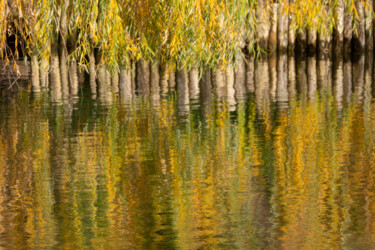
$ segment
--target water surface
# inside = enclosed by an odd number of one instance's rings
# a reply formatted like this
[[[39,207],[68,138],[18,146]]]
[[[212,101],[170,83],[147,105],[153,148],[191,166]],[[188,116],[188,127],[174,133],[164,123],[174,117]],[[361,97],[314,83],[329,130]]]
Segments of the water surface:
[[[42,248],[86,249],[318,249],[370,249],[375,247],[375,148],[374,139],[375,127],[373,65],[372,58],[363,58],[336,62],[311,58],[298,59],[282,57],[241,65],[240,69],[223,72],[218,70],[206,72],[197,85],[192,84],[192,74],[180,72],[166,85],[152,80],[157,76],[151,74],[149,93],[144,95],[140,90],[129,96],[120,89],[95,93],[90,92],[90,85],[86,80],[72,96],[61,94],[61,101],[56,101],[53,90],[34,93],[25,85],[11,91],[4,85],[0,91],[0,243],[5,249]],[[190,86],[189,91],[180,86]]]

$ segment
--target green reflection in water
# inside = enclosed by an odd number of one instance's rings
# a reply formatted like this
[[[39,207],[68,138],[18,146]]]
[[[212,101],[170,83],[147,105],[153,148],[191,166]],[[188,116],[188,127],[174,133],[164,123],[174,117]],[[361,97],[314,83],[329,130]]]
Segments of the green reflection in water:
[[[103,106],[99,101],[91,100],[85,91],[76,103],[51,105],[48,93],[37,95],[21,90],[0,104],[0,244],[6,248],[50,248],[161,249],[166,248],[191,249],[204,248],[251,249],[336,249],[340,248],[369,249],[375,247],[374,157],[375,107],[371,100],[371,81],[353,81],[354,86],[345,90],[345,80],[334,72],[333,80],[324,78],[326,73],[304,72],[297,69],[298,78],[284,86],[282,81],[273,81],[271,71],[270,79],[259,79],[255,84],[255,92],[242,102],[235,104],[222,100],[223,96],[216,92],[216,103],[203,100],[194,107],[184,108],[174,93],[159,99],[157,105],[146,97],[137,97],[127,105],[122,105],[119,97],[113,93],[109,105]],[[320,72],[327,67],[326,63],[310,58],[304,65],[317,65]],[[263,63],[255,65],[257,72],[276,70]],[[221,77],[219,72],[214,72],[213,82]],[[279,79],[288,78],[278,70]],[[347,66],[342,63],[336,66],[341,70]]]

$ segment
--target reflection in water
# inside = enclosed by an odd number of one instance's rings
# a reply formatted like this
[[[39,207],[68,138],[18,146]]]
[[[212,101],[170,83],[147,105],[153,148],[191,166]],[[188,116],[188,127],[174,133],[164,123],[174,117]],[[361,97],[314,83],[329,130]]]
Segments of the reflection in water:
[[[87,84],[80,84],[82,77],[74,63],[68,66],[68,97],[63,91],[59,60],[52,61],[49,79],[50,93],[42,91],[47,81],[41,80],[41,93],[34,94],[22,89],[15,93],[1,87],[0,122],[0,245],[7,249],[35,248],[174,249],[210,249],[214,248],[243,249],[371,249],[375,247],[375,143],[374,139],[375,127],[373,68],[373,57],[332,61],[310,57],[296,58],[282,56],[255,61],[248,58],[237,63],[237,68],[210,70],[204,72],[181,70],[175,73],[162,66],[153,66],[141,61],[121,70],[118,76],[111,76],[104,66],[98,66],[94,91],[91,77],[86,76]]]

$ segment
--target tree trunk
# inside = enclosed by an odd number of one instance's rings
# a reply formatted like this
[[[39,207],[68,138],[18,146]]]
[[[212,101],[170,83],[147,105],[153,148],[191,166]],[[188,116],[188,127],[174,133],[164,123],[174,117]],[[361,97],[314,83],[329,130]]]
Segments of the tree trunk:
[[[126,67],[122,67],[120,68],[119,83],[119,87],[120,95],[125,102],[126,102],[132,99],[133,94],[132,87],[131,74],[130,70],[125,68]]]
[[[96,66],[94,50],[92,47],[91,50],[89,57],[89,76],[90,88],[92,96],[95,100],[97,94],[97,90],[96,75]]]
[[[31,56],[31,72],[32,90],[34,92],[40,92],[40,88],[39,67],[38,55],[37,54],[36,49],[32,50],[34,51]]]
[[[198,99],[199,97],[199,72],[197,67],[193,67],[190,71],[189,74],[189,91],[190,99]]]
[[[300,99],[303,101],[305,101],[307,96],[307,66],[306,57],[301,58],[297,59],[296,64],[296,89]]]
[[[294,54],[295,46],[296,35],[294,21],[295,23],[294,19],[290,13],[289,16],[289,20],[290,20],[289,24],[288,41],[288,51],[289,55],[293,55]],[[291,4],[294,4],[294,0],[289,0],[290,5]]]
[[[325,57],[329,54],[330,54],[332,47],[331,45],[332,37],[328,31],[326,31],[322,33],[319,33],[319,53]]]
[[[306,38],[307,40],[306,31],[304,30],[299,30],[297,34],[296,43],[295,48],[296,46],[296,51],[300,53],[304,53],[306,50]]]
[[[344,58],[343,71],[344,76],[343,74],[344,83],[343,81],[344,87],[343,85],[344,91],[343,89],[344,97],[344,101],[349,104],[351,102],[352,92],[352,65],[351,60],[346,60],[345,56]]]
[[[171,91],[174,91],[176,88],[176,72],[172,70],[173,71],[169,72],[168,84]]]
[[[312,56],[307,58],[307,71],[308,91],[308,97],[310,102],[315,100],[316,99],[317,85],[317,68],[316,57],[314,56]]]
[[[296,68],[295,57],[291,56],[289,56],[288,59],[288,88],[289,100],[294,98],[296,95]]]
[[[246,81],[246,69],[245,60],[242,58],[241,58],[238,60],[237,67],[235,74],[235,93],[236,101],[239,103],[245,102],[247,98],[246,91],[246,85],[245,87]]]
[[[213,86],[216,96],[218,102],[222,102],[224,97],[226,96],[226,87],[225,76],[222,70],[218,69],[215,69],[212,74],[212,82]]]
[[[208,70],[203,74],[201,81],[199,83],[200,91],[200,95],[202,111],[204,117],[207,117],[211,107],[212,103],[212,87],[211,72],[212,71]]]
[[[343,86],[344,81],[343,72],[343,59],[344,58],[340,57],[334,61],[333,68],[333,92],[335,99],[336,107],[338,111],[341,111],[343,107],[343,97],[344,91]]]
[[[178,101],[177,99],[178,107],[178,113],[181,117],[182,116],[186,115],[189,111],[189,95],[188,78],[188,74],[186,70],[187,69],[182,69],[177,72],[177,89]]]
[[[68,30],[67,23],[67,12],[69,5],[69,0],[64,0],[64,2],[62,5],[60,21],[60,35],[59,40],[60,58],[60,62],[61,80],[63,93],[64,97],[70,96],[69,95],[69,91],[68,70],[68,62],[67,41]]]
[[[270,98],[271,101],[276,101],[276,93],[278,77],[277,72],[277,55],[272,55],[268,57],[269,71],[269,82],[270,86],[269,90]]]
[[[257,34],[257,38],[258,44],[261,49],[265,51],[268,49],[268,45],[270,26],[269,22],[267,19],[268,12],[267,7],[267,0],[259,0],[258,2],[258,6],[256,11],[257,27],[257,31],[256,29]]]
[[[255,68],[254,61],[254,57],[250,57],[248,60],[248,62],[246,64],[246,89],[248,93],[254,93],[255,91],[254,73]]]
[[[278,27],[278,50],[280,53],[284,53],[287,51],[288,47],[288,33],[289,19],[288,14],[284,8],[285,7],[283,3],[280,3],[278,13],[279,18]]]
[[[339,55],[342,53],[344,40],[344,35],[345,19],[344,4],[345,6],[344,0],[338,0],[338,2],[335,10],[337,19],[337,23],[336,28],[334,31],[334,49],[335,54]]]
[[[61,102],[62,95],[60,71],[59,64],[59,58],[56,45],[52,44],[51,48],[50,65],[50,72],[49,76],[50,88],[52,95],[52,100],[57,103]]]
[[[112,94],[110,88],[111,82],[110,84],[110,79],[106,70],[106,65],[103,64],[99,66],[98,71],[98,80],[97,78],[98,84],[98,98],[100,102],[104,105],[110,105],[112,102]]]
[[[354,88],[354,95],[357,102],[363,104],[364,94],[363,96],[364,90],[364,83],[365,77],[364,79],[365,73],[365,62],[364,55],[362,55],[354,62],[353,63],[353,71],[352,75]]]
[[[259,114],[262,118],[263,117],[265,113],[269,113],[269,75],[268,61],[264,59],[263,59],[256,61],[255,66],[255,99],[258,116]]]
[[[268,52],[269,51],[271,55],[272,54],[276,52],[277,48],[277,30],[278,26],[277,22],[278,12],[278,3],[273,3],[271,9],[272,13],[271,14],[271,26],[269,34]]]
[[[136,76],[137,92],[141,95],[148,95],[150,92],[150,67],[149,63],[141,59],[136,64]]]
[[[373,8],[373,1],[371,0],[368,1],[369,7],[366,7],[366,16],[365,21],[366,19],[365,25],[366,43],[365,41],[366,47],[366,48],[368,51],[372,51],[374,48],[374,44],[373,25],[373,12],[372,14]]]
[[[112,74],[111,79],[112,90],[114,93],[118,93],[119,91],[119,72],[115,69]]]
[[[332,36],[329,30],[329,22],[327,18],[323,23],[319,33],[318,40],[319,38],[319,51],[320,53],[324,53],[326,55],[330,53],[332,49]],[[330,13],[331,11],[326,5],[326,13]]]
[[[69,70],[69,76],[70,88],[70,92],[71,96],[77,96],[78,92],[79,81],[78,78],[78,69],[77,64],[74,60],[70,63]]]
[[[160,98],[160,89],[159,82],[160,84],[159,66],[156,64],[151,64],[150,67],[150,90],[151,94],[152,102],[154,106],[155,107],[159,106]]]
[[[226,93],[228,108],[229,111],[235,111],[236,109],[235,91],[234,86],[234,82],[235,80],[234,75],[234,71],[233,66],[229,65],[226,69],[225,73],[226,79]]]
[[[357,51],[361,51],[365,50],[366,33],[365,30],[365,21],[364,19],[365,15],[364,11],[364,7],[360,0],[356,0],[355,5],[358,15],[358,20],[356,26],[356,30],[355,34],[353,38],[353,48]]]
[[[168,93],[168,69],[167,65],[163,64],[160,68],[160,86],[161,92],[160,90],[161,96],[162,97],[166,97]]]
[[[347,2],[345,3],[345,7],[344,14],[345,12],[344,25],[344,53],[350,53],[351,51],[352,32],[353,24],[352,15],[349,9],[348,3]]]
[[[314,53],[314,54],[316,53],[317,43],[317,30],[314,28],[310,28],[307,32],[307,51],[312,54]]]
[[[43,58],[41,58],[40,63],[40,83],[42,88],[47,88],[48,86],[48,65],[47,67],[48,62]]]
[[[60,72],[61,78],[62,90],[64,98],[67,98],[69,95],[69,88],[68,71],[68,61],[67,63],[68,57],[67,52],[65,48],[61,48],[60,46]]]
[[[287,56],[284,54],[278,57],[277,68],[277,73],[278,77],[276,94],[276,98],[278,103],[278,107],[281,109],[284,109],[288,107],[288,65]]]

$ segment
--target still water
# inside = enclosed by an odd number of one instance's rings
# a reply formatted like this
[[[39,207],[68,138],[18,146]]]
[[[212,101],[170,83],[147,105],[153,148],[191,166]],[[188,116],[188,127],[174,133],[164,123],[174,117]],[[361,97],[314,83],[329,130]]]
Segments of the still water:
[[[196,89],[191,82],[192,74],[184,73],[176,74],[175,85],[169,80],[168,91],[163,91],[163,86],[151,88],[150,95],[127,95],[118,90],[103,93],[93,94],[88,83],[81,84],[76,95],[67,97],[60,102],[55,102],[53,90],[33,94],[31,87],[22,84],[11,91],[3,86],[0,91],[0,244],[5,249],[37,249],[52,248],[75,249],[339,249],[375,249],[375,102],[374,68],[372,58],[363,58],[335,62],[313,58],[298,59],[282,57],[255,62],[242,63],[237,70],[212,70],[203,74]],[[191,86],[190,92],[180,86]]]

